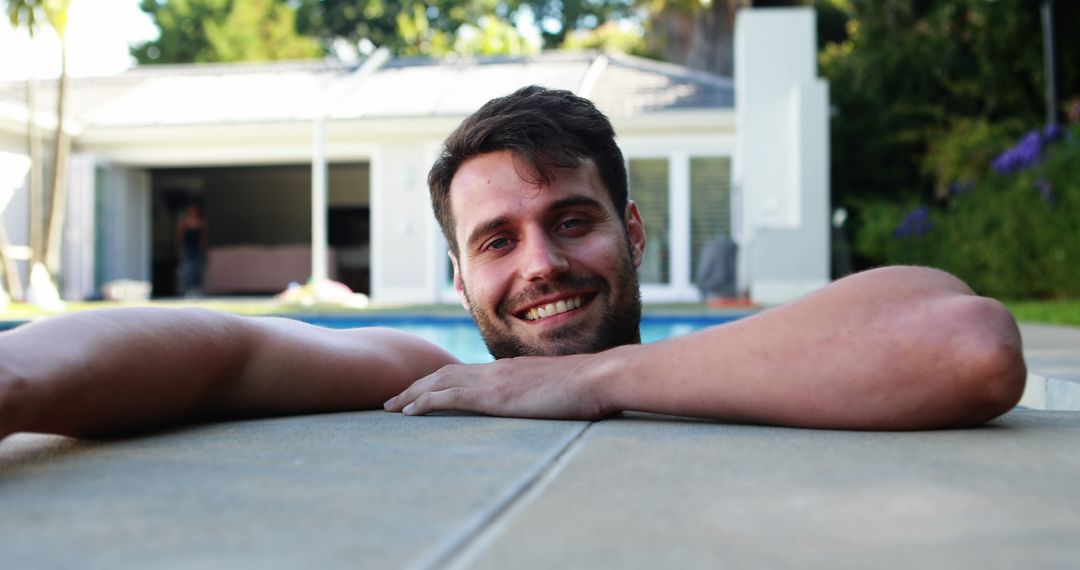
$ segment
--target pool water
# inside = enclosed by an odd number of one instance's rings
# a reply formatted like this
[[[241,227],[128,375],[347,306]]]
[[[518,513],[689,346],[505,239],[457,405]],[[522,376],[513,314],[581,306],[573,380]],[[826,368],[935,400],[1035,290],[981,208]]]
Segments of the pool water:
[[[407,316],[383,317],[322,316],[292,316],[301,321],[331,328],[351,328],[369,326],[388,327],[408,332],[437,344],[452,353],[463,362],[474,363],[489,362],[493,360],[486,348],[473,321],[467,317]],[[646,343],[691,333],[698,330],[740,318],[745,315],[701,316],[671,316],[647,315],[642,319],[641,329],[642,341]]]

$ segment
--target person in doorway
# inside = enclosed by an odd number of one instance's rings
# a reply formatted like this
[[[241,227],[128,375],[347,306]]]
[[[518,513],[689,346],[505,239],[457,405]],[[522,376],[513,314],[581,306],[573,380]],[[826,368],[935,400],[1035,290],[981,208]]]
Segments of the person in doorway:
[[[963,427],[981,424],[1013,408],[1023,391],[1026,374],[1016,322],[999,302],[975,295],[963,282],[939,270],[911,267],[882,268],[847,277],[801,299],[725,325],[646,345],[639,344],[640,296],[635,272],[647,245],[638,207],[628,199],[625,164],[608,119],[588,101],[564,91],[529,87],[487,103],[452,132],[428,179],[434,209],[450,247],[455,286],[497,361],[464,365],[438,346],[402,332],[384,329],[328,330],[285,319],[241,317],[203,310],[123,309],[80,313],[31,324],[0,335],[0,437],[19,430],[87,436],[196,418],[286,414],[378,408],[417,416],[440,410],[467,410],[500,416],[597,420],[625,410],[802,427],[887,430]]]
[[[182,296],[191,297],[202,295],[208,244],[208,223],[198,203],[191,201],[181,214],[176,224],[176,240],[179,262],[178,271],[179,291]]]

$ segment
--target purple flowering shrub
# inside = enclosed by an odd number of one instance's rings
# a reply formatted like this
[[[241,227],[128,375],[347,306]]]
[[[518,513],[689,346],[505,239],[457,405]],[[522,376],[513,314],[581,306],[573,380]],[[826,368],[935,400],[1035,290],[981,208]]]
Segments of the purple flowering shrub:
[[[1043,150],[1048,145],[1063,138],[1067,132],[1062,126],[1054,124],[1040,130],[1033,130],[1024,135],[1018,143],[999,155],[992,163],[993,170],[1000,174],[1010,174],[1029,169],[1039,164],[1044,154]]]
[[[893,234],[895,238],[901,238],[926,235],[933,227],[931,216],[930,208],[926,206],[918,206],[902,219]]]
[[[953,178],[938,178],[936,197],[921,204],[866,204],[861,210],[863,226],[856,238],[856,248],[863,254],[883,262],[937,266],[964,278],[980,294],[1012,299],[1033,298],[1080,297],[1080,124],[1070,131],[1059,126],[1028,132],[1011,146],[994,152],[971,152],[966,155],[982,160],[953,164],[937,156],[934,174],[953,173]],[[964,160],[964,153],[955,153],[956,160]]]

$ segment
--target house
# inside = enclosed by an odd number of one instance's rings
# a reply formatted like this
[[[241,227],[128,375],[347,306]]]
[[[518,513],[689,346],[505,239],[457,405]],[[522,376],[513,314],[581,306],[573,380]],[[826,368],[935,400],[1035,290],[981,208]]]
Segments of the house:
[[[534,56],[442,59],[390,58],[379,52],[356,66],[333,61],[139,67],[114,76],[71,80],[68,130],[74,141],[61,290],[66,298],[87,298],[109,281],[122,278],[151,281],[158,296],[174,291],[176,262],[175,220],[185,201],[201,201],[210,220],[210,293],[268,293],[285,285],[270,278],[246,284],[233,278],[288,267],[301,256],[306,270],[312,248],[327,266],[313,266],[384,303],[455,302],[445,244],[430,211],[425,176],[449,130],[483,103],[529,83],[566,89],[591,99],[611,118],[628,163],[632,199],[640,204],[649,241],[640,277],[646,301],[687,301],[700,299],[694,280],[698,253],[716,234],[730,234],[740,246],[739,283],[759,303],[781,302],[828,282],[828,169],[827,89],[816,76],[814,17],[812,9],[744,10],[737,21],[735,80],[618,53],[550,52]],[[2,216],[14,243],[27,243],[26,123],[25,84],[0,82],[0,191],[12,197]],[[54,87],[42,86],[38,110],[51,109]],[[262,269],[237,261],[254,252],[269,260]],[[40,110],[35,119],[47,133],[56,119]]]

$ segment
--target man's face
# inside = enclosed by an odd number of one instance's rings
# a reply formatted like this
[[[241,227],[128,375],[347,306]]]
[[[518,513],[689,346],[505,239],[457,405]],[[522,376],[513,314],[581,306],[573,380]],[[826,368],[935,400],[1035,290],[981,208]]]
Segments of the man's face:
[[[527,355],[560,355],[600,351],[620,344],[639,343],[640,300],[635,271],[641,261],[645,243],[643,227],[636,205],[630,202],[625,212],[616,212],[592,162],[587,162],[580,168],[555,170],[556,178],[548,187],[529,183],[520,178],[510,151],[482,154],[463,163],[451,182],[450,201],[460,253],[453,257],[455,285],[466,308],[471,312],[491,353],[497,358]]]

